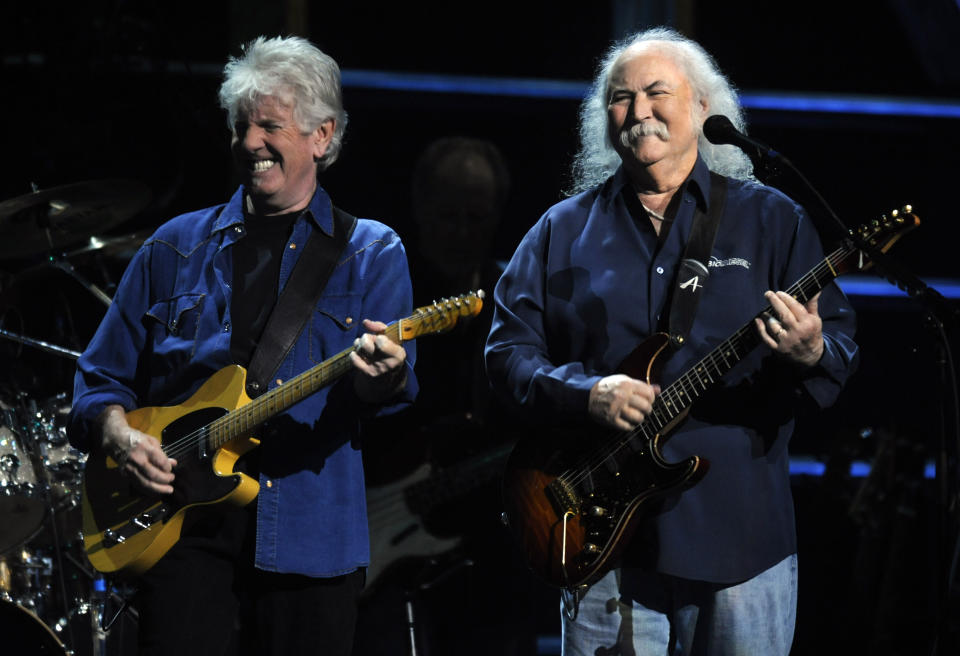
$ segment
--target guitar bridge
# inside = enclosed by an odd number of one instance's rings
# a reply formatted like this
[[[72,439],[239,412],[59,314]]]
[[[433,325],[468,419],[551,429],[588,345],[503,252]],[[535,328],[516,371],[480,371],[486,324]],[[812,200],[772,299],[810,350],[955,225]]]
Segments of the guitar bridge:
[[[115,530],[107,528],[103,533],[103,542],[108,548],[122,543],[142,530],[146,530],[158,522],[162,521],[170,514],[170,507],[165,504],[161,504],[151,509],[140,513]]]
[[[550,501],[557,516],[562,517],[568,513],[579,514],[580,500],[573,487],[558,477],[546,487],[547,496]]]

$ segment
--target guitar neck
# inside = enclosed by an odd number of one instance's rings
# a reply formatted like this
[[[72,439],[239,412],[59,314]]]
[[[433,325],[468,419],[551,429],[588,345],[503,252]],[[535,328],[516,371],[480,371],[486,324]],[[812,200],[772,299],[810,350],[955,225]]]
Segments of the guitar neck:
[[[513,443],[506,444],[482,454],[464,460],[434,473],[428,478],[412,485],[404,492],[412,512],[424,516],[434,509],[496,478],[501,473],[506,460],[513,448]]]
[[[652,411],[642,426],[646,432],[658,433],[681,415],[717,380],[730,370],[761,343],[752,319],[661,392],[654,402]],[[844,243],[786,291],[804,304],[819,292],[839,275],[838,270],[842,262],[857,250],[852,244]],[[763,317],[773,311],[769,305],[753,318]]]
[[[232,440],[251,431],[268,420],[281,413],[348,373],[353,367],[349,355],[354,350],[352,347],[344,350],[258,397],[250,402],[212,422],[207,426],[209,443],[212,448],[218,448]],[[394,342],[401,343],[401,321],[388,325],[385,335]]]
[[[232,440],[250,433],[253,429],[330,384],[353,369],[349,355],[355,349],[351,346],[251,401],[213,421],[202,429],[207,445],[213,449],[220,448]],[[417,308],[412,315],[389,324],[383,334],[393,342],[400,344],[424,335],[434,334],[449,330],[455,326],[460,317],[474,316],[481,310],[484,294],[482,290]]]

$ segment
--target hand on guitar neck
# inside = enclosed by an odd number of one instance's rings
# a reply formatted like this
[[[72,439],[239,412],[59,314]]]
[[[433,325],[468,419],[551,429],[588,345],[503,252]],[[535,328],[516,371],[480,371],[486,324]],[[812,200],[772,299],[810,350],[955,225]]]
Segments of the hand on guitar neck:
[[[354,342],[355,349],[350,355],[350,361],[356,369],[354,376],[354,389],[361,400],[368,403],[377,403],[387,400],[396,394],[404,387],[406,378],[406,352],[403,346],[391,340],[384,334],[388,327],[385,323],[365,319],[363,325],[366,332]]]
[[[101,448],[122,466],[122,470],[135,484],[142,491],[149,494],[170,494],[174,492],[172,484],[175,477],[173,471],[177,461],[165,454],[156,438],[129,426],[123,407],[119,405],[109,405],[98,417],[102,435]]]
[[[762,341],[774,351],[803,366],[812,366],[818,363],[823,353],[822,321],[818,313],[819,292],[804,305],[784,291],[775,292],[769,290],[764,296],[770,303],[772,311],[765,321],[755,317],[754,322]]]

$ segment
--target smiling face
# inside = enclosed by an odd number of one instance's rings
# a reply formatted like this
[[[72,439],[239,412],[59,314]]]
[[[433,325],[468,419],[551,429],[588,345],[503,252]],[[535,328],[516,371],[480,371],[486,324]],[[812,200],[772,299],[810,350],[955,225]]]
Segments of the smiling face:
[[[696,161],[698,136],[707,108],[706,103],[695,99],[693,90],[684,72],[667,54],[653,50],[628,50],[620,58],[611,70],[608,86],[607,116],[610,140],[630,174],[641,173],[655,177],[661,176],[666,172],[674,172],[685,177],[692,169]]]
[[[232,152],[247,192],[251,210],[256,214],[265,215],[280,214],[300,210],[309,204],[317,184],[317,161],[328,148],[333,132],[333,119],[328,120],[311,132],[304,134],[295,119],[292,105],[274,96],[263,96],[252,107],[239,109],[233,129]]]

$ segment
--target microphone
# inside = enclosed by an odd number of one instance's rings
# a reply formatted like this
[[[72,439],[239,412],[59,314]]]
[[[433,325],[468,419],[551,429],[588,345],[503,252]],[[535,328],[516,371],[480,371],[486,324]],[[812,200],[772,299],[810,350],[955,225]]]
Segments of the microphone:
[[[703,125],[703,133],[710,142],[717,145],[728,144],[735,145],[746,153],[756,167],[763,159],[784,161],[784,157],[778,152],[765,144],[738,131],[726,115],[712,115],[706,119]]]

